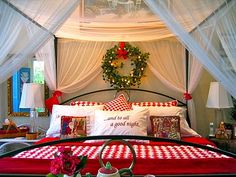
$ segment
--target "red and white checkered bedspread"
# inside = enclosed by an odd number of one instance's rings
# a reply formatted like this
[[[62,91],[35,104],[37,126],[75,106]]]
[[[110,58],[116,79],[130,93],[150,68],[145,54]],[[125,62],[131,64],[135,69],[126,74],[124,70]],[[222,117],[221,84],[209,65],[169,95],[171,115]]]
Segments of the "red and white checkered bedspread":
[[[132,145],[135,150],[137,159],[195,159],[218,158],[229,158],[229,157],[210,151],[199,148],[197,148],[190,146],[168,145],[155,145],[141,144]],[[58,146],[45,146],[43,147],[37,148],[30,150],[22,152],[14,156],[14,158],[24,158],[45,159],[50,159],[54,158],[54,154],[58,151]],[[103,159],[128,159],[132,157],[131,151],[126,145],[120,144],[120,145],[117,144],[113,145],[106,146],[103,152]],[[73,151],[74,155],[87,155],[91,159],[97,159],[101,148],[101,146],[92,145],[78,146],[71,146]]]

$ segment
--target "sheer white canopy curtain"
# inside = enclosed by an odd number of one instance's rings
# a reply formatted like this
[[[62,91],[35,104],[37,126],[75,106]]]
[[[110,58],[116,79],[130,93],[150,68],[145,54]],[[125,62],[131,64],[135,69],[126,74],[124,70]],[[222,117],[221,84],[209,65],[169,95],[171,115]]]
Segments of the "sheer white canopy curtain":
[[[197,0],[199,1],[189,0],[170,1],[160,0],[155,1],[149,0],[144,0],[148,6],[156,16],[160,17],[165,23],[188,48],[196,58],[215,78],[217,80],[222,83],[229,93],[236,98],[236,91],[235,87],[236,83],[235,55],[236,33],[236,22],[235,17],[236,1],[232,0]],[[221,41],[223,47],[221,49],[217,41]],[[225,53],[227,55],[222,56],[221,52]],[[185,20],[187,16],[189,20]],[[198,38],[196,38],[196,34],[198,34]]]
[[[96,76],[98,76],[101,72],[101,65],[102,59],[108,49],[112,47],[113,43],[111,42],[84,41],[73,40],[67,39],[58,39],[58,48],[57,71],[57,89],[65,93],[72,93],[82,89],[92,82]]]
[[[21,0],[23,1],[15,0],[2,0],[0,3],[0,70],[0,83],[2,83],[6,80],[17,70],[28,61],[28,59],[33,57],[33,56],[40,47],[42,47],[48,39],[52,38],[55,32],[63,23],[79,4],[79,0],[65,0],[51,1],[45,0],[35,1]],[[31,31],[31,35],[26,28],[34,28]]]
[[[148,66],[154,75],[168,87],[173,90],[177,91],[183,94],[186,93],[186,81],[188,84],[188,94],[192,94],[199,82],[200,76],[201,76],[202,66],[192,55],[190,55],[189,62],[189,67],[188,72],[189,78],[187,82],[186,74],[186,67],[185,49],[183,45],[175,38],[168,38],[162,40],[154,41],[140,42],[134,43],[142,48],[142,49],[151,53],[150,58],[148,62]],[[188,99],[188,112],[192,128],[196,130],[196,116],[194,103],[194,99]]]
[[[12,74],[27,63],[28,60],[32,59],[38,49],[44,45],[48,39],[52,39],[55,32],[63,23],[79,4],[80,0],[59,0],[55,1],[41,0],[36,1],[34,0],[1,0],[0,3],[0,86],[0,96],[5,87],[1,84],[13,75]],[[0,112],[1,117],[5,117],[7,114],[5,110],[1,110],[6,107],[6,102],[1,95],[0,108],[1,106]],[[55,59],[50,57],[50,61],[55,64]],[[30,34],[28,29],[32,29]],[[54,89],[53,85],[50,89]],[[55,82],[55,78],[53,78],[54,83]],[[44,70],[47,71],[47,68]]]

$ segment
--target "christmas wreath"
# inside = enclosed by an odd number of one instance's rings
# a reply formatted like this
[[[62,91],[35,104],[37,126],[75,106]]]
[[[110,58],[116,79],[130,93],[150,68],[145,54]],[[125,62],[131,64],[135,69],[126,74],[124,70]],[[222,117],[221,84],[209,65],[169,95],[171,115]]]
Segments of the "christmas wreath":
[[[138,47],[134,47],[128,43],[120,42],[119,45],[120,46],[116,45],[115,46],[107,50],[107,51],[103,58],[102,64],[103,74],[103,80],[104,80],[110,83],[111,87],[113,87],[117,89],[124,88],[129,88],[132,86],[140,85],[142,76],[144,76],[144,72],[147,65],[147,60],[149,57],[149,53],[142,53]],[[123,74],[125,75],[120,74],[122,67],[124,70],[124,62],[128,60],[129,58],[130,60],[130,64],[132,68],[128,74]]]

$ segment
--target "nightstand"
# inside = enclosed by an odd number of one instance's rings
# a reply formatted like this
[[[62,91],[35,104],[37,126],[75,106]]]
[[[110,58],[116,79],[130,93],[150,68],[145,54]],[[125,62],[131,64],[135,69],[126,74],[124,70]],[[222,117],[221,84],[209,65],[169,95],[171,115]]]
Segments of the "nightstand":
[[[210,138],[210,141],[214,142],[218,148],[222,149],[223,150],[229,151],[235,153],[236,153],[236,139],[231,139],[227,140],[229,139],[224,139]]]

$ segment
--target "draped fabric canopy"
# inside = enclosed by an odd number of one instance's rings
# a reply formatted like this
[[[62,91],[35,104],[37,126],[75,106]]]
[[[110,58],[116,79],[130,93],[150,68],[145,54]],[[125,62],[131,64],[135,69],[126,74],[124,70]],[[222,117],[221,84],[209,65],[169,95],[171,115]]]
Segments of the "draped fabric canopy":
[[[166,45],[169,42],[160,42],[171,37],[177,38],[191,53],[190,62],[189,79],[185,78],[184,69],[185,69],[184,62],[181,63],[175,62],[174,57],[181,58],[184,56],[184,49],[182,54],[177,55],[169,54],[170,62],[179,68],[175,79],[168,77],[168,75],[163,75],[162,67],[168,64],[164,62],[159,63],[153,59],[149,62],[149,66],[153,73],[168,86],[180,92],[193,92],[199,78],[201,70],[201,65],[206,69],[230,92],[232,96],[236,97],[236,54],[235,50],[236,42],[236,1],[232,0],[130,0],[100,0],[96,1],[90,0],[60,0],[56,1],[50,0],[1,0],[0,6],[0,83],[2,83],[8,78],[28,60],[31,56],[36,55],[38,59],[49,63],[45,69],[46,73],[46,81],[50,89],[54,90],[57,89],[69,93],[81,89],[91,82],[95,75],[91,78],[91,73],[98,72],[97,68],[102,56],[113,41],[124,41],[133,42],[143,48],[147,47],[156,51],[154,55],[159,58],[163,59],[161,52],[162,45]],[[89,67],[81,71],[87,75],[81,75],[81,79],[73,80],[68,80],[63,77],[72,76],[69,72],[63,73],[63,64],[60,67],[60,63],[56,75],[55,58],[53,43],[54,36],[61,38],[69,38],[73,40],[85,40],[83,42],[66,45],[66,41],[61,40],[59,44],[59,48],[65,51],[65,47],[78,47],[81,51],[85,47],[91,49],[77,54],[75,50],[73,56],[67,52],[60,55],[59,58],[64,58],[71,57],[70,61],[76,61],[76,56],[87,59],[87,62],[78,60],[79,65],[76,67],[70,64],[75,70],[84,65]],[[188,90],[186,87],[186,80],[189,80],[188,85]],[[68,65],[67,61],[60,60],[61,63],[65,62]],[[88,41],[95,41],[94,43]]]

